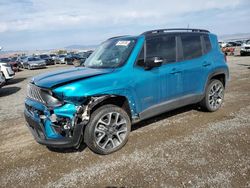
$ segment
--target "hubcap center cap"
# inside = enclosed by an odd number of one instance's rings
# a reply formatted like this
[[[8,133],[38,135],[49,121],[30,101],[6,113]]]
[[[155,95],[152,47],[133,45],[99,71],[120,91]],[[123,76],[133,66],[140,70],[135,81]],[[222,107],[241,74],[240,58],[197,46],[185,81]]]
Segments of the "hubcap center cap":
[[[115,132],[115,128],[111,126],[112,127],[109,127],[107,131],[109,135],[110,134],[113,134]]]

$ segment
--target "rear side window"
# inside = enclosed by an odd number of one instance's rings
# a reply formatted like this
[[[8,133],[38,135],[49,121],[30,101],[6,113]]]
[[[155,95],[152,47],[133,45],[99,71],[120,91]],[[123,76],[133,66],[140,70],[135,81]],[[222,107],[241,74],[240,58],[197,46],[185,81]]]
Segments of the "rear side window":
[[[183,55],[185,60],[187,60],[195,58],[202,56],[202,50],[201,39],[200,35],[183,35],[185,36],[181,36],[182,45],[183,49]]]
[[[203,38],[204,36],[205,48],[205,53],[208,53],[211,49],[211,45],[210,40],[208,35],[204,35]]]
[[[158,57],[163,58],[163,63],[175,62],[176,60],[176,45],[175,36],[163,36],[161,37],[157,37],[148,39],[146,42],[146,54],[147,58]]]

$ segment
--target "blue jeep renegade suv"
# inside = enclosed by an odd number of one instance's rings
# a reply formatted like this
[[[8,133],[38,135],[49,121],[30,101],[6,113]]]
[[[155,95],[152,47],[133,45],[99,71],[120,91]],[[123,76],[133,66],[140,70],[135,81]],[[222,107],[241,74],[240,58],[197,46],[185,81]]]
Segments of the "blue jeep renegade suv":
[[[29,128],[38,143],[45,145],[51,148],[77,147],[84,141],[90,149],[99,154],[109,154],[123,147],[127,141],[133,123],[158,115],[164,112],[190,104],[199,103],[202,108],[211,112],[218,110],[222,106],[224,95],[224,89],[229,76],[228,67],[218,45],[217,37],[206,30],[196,29],[162,29],[145,32],[138,36],[122,36],[111,38],[101,44],[85,62],[84,66],[40,75],[32,79],[28,86],[27,97],[25,101],[25,117]]]

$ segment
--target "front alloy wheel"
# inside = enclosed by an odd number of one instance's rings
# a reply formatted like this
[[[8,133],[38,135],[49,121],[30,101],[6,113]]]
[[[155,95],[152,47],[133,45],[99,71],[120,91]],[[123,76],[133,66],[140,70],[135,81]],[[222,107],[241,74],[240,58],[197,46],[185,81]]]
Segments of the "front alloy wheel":
[[[123,142],[126,137],[127,133],[127,123],[125,119],[120,113],[116,112],[110,112],[101,117],[95,126],[94,135],[95,133],[95,141],[98,146],[103,149],[113,149],[117,147]]]
[[[129,117],[127,113],[123,109],[113,105],[105,105],[96,110],[92,115],[89,123],[86,128],[85,133],[85,141],[89,148],[95,152],[101,154],[108,154],[114,152],[118,150],[123,146],[124,146],[127,141],[128,137],[131,127],[131,122]]]

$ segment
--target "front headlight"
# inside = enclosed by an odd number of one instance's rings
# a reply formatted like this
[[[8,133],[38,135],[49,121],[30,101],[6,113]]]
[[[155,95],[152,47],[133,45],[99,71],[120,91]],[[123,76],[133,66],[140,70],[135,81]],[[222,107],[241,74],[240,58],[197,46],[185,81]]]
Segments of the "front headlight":
[[[42,90],[41,95],[42,99],[45,101],[46,105],[52,107],[60,106],[64,103],[58,99],[55,97],[54,97],[52,92],[50,91]]]

